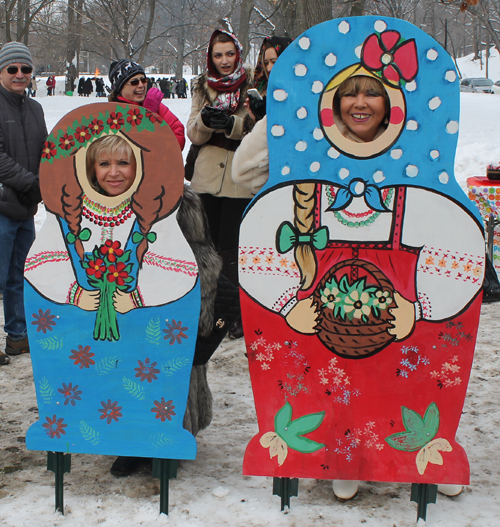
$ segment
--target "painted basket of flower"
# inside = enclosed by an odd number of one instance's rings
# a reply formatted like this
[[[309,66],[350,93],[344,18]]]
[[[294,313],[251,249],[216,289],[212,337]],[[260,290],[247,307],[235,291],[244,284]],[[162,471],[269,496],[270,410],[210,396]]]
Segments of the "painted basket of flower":
[[[390,306],[395,307],[393,286],[387,278],[374,264],[358,259],[353,259],[340,262],[333,266],[320,282],[312,296],[319,307],[318,336],[325,346],[337,355],[346,358],[363,358],[373,355],[382,349],[395,338],[387,332],[394,318],[389,311]]]

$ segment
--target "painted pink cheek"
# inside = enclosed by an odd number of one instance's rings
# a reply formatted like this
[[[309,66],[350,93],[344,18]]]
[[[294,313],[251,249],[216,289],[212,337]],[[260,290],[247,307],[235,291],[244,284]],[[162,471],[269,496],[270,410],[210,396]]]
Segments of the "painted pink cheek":
[[[333,126],[334,122],[333,110],[331,109],[326,108],[322,110],[321,111],[321,120],[323,124],[323,126],[328,127],[329,127]]]
[[[404,113],[402,109],[396,106],[391,109],[390,122],[390,123],[395,125],[399,124],[403,121],[404,117]]]

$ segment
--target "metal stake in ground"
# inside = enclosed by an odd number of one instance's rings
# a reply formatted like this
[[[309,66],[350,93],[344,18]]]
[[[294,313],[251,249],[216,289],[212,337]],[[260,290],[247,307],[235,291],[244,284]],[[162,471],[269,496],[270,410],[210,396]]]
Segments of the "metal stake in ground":
[[[281,511],[283,511],[286,507],[290,508],[290,498],[298,496],[298,481],[297,477],[292,479],[287,477],[283,478],[273,477],[273,495],[277,495],[281,497]]]
[[[437,485],[431,484],[417,484],[413,483],[411,489],[411,501],[417,503],[417,522],[421,517],[425,522],[426,518],[427,506],[430,503],[436,503],[437,493]]]
[[[47,452],[47,469],[55,473],[55,510],[61,512],[64,516],[63,489],[63,485],[64,473],[70,473],[71,465],[71,455],[60,452]]]
[[[160,479],[160,514],[163,513],[168,515],[169,497],[169,481],[172,477],[174,480],[177,476],[177,460],[163,459],[153,459],[153,477]]]

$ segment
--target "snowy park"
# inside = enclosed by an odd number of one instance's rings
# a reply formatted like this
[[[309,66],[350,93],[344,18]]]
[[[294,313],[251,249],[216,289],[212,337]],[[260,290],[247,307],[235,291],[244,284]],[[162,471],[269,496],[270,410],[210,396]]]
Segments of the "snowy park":
[[[147,469],[126,478],[115,478],[108,472],[114,457],[77,454],[72,456],[71,472],[64,477],[65,515],[54,511],[54,474],[46,470],[46,452],[28,451],[24,441],[26,430],[38,417],[30,355],[14,357],[10,365],[0,368],[0,447],[2,454],[0,465],[0,524],[10,527],[45,527],[54,526],[83,527],[124,525],[128,527],[162,525],[177,527],[358,526],[402,527],[416,524],[416,504],[410,502],[410,484],[361,482],[357,497],[343,504],[335,500],[330,480],[300,479],[298,497],[291,499],[291,509],[280,512],[280,498],[272,495],[272,478],[242,476],[242,462],[246,445],[258,431],[244,341],[226,338],[210,361],[209,382],[214,398],[214,417],[211,425],[197,436],[198,450],[196,461],[180,461],[176,480],[171,480],[169,516],[159,515],[160,484]],[[433,526],[474,527],[497,527],[500,515],[500,497],[498,486],[500,475],[500,357],[498,304],[484,304],[482,310],[474,363],[457,439],[467,452],[471,469],[471,482],[458,497],[450,498],[440,495],[436,505],[429,505],[426,524]],[[463,93],[461,97],[461,114],[458,146],[455,163],[455,177],[465,192],[469,176],[485,176],[487,164],[500,164],[500,95]],[[65,114],[81,105],[104,101],[98,98],[56,96],[37,98],[44,109],[49,132]],[[185,125],[190,115],[190,98],[163,101]],[[464,61],[460,67],[467,76],[479,76],[483,73]],[[497,56],[494,69],[490,65],[490,75],[493,80],[500,79]],[[36,219],[39,226],[43,221],[44,214],[42,206]],[[0,347],[5,347],[5,334],[0,331]]]

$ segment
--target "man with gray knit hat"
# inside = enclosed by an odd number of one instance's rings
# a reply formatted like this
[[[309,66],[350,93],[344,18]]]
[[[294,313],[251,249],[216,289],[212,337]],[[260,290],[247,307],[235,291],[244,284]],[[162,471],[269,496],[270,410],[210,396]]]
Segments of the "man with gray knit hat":
[[[39,164],[47,132],[42,108],[39,103],[26,96],[25,90],[30,82],[33,69],[33,61],[30,51],[24,44],[17,42],[8,42],[0,50],[0,248],[0,291],[3,295],[5,321],[4,330],[7,334],[6,353],[0,352],[0,365],[9,364],[10,356],[29,352],[23,294],[24,287],[24,266],[27,255],[35,236],[34,219],[38,204],[41,200],[39,185]]]

